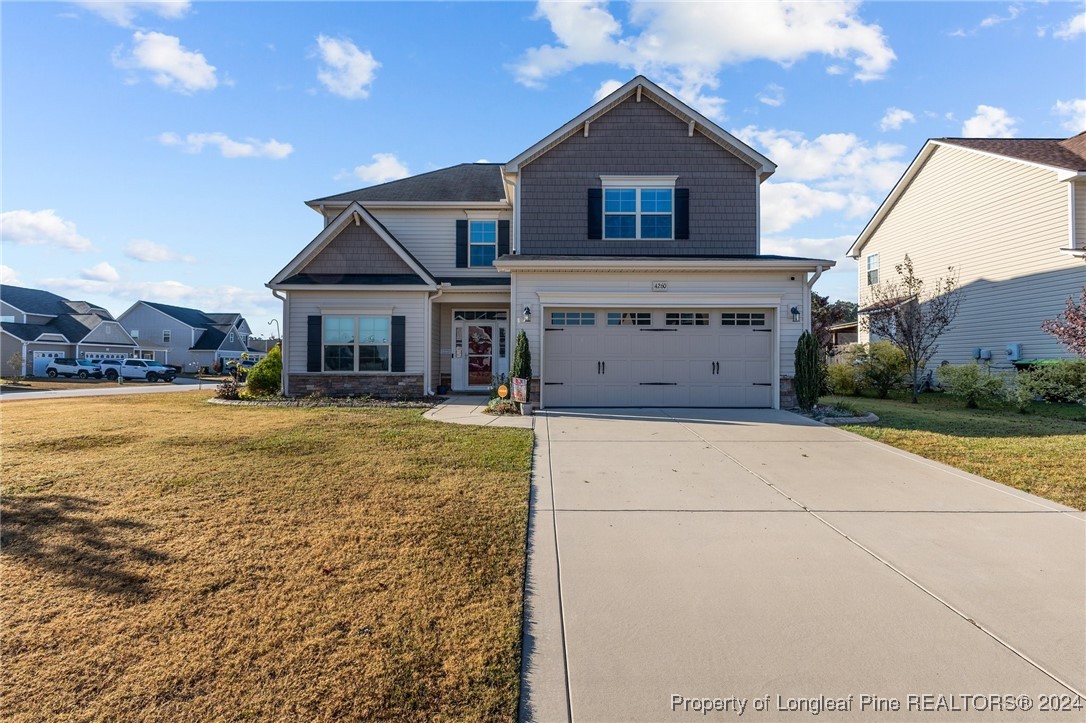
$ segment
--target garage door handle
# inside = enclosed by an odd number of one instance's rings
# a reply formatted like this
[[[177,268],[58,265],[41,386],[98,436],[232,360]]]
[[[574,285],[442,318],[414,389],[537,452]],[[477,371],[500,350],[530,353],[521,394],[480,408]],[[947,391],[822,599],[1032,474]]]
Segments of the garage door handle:
[[[773,331],[770,329],[754,329],[751,331],[758,332],[763,332],[770,333]]]
[[[564,385],[564,383],[560,382],[544,382],[542,383],[546,386],[555,385]]]
[[[754,386],[768,386],[766,387],[772,386],[772,383],[753,383]]]
[[[674,386],[678,384],[674,382],[643,382],[638,384],[642,386]]]
[[[564,331],[566,327],[557,327],[555,328],[545,328],[545,331]]]
[[[671,332],[678,331],[678,329],[672,328],[642,328],[638,331],[647,332]]]

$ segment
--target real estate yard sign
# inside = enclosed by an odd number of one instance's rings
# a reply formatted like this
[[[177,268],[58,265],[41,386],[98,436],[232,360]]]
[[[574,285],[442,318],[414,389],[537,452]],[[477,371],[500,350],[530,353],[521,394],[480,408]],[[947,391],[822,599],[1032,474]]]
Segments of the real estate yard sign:
[[[513,392],[513,401],[521,403],[526,403],[528,394],[528,380],[514,377],[512,380]]]

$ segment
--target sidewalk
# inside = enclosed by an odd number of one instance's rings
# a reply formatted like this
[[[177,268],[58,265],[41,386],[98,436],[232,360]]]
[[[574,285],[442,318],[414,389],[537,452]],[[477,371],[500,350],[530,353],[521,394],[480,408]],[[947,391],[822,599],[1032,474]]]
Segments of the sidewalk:
[[[534,417],[488,415],[483,412],[489,399],[486,395],[476,395],[460,394],[451,396],[448,400],[424,413],[424,417],[435,421],[467,425],[521,428],[532,429]]]

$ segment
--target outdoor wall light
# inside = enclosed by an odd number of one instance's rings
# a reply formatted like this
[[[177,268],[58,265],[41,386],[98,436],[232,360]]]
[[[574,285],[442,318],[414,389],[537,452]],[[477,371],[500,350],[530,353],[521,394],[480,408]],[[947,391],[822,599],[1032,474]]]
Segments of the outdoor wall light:
[[[525,306],[522,313],[521,320],[524,323],[531,323],[531,310],[530,306]]]
[[[793,306],[790,310],[792,317],[792,322],[801,322],[801,314],[800,310],[797,306]]]

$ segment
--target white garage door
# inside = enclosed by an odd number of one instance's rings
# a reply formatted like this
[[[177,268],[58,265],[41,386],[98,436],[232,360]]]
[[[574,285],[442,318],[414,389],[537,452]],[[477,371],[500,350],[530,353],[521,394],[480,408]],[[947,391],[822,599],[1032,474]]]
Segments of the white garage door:
[[[542,389],[545,407],[627,407],[650,406],[715,407],[772,407],[773,312],[769,309],[660,310],[614,309],[562,310],[546,311]]]
[[[46,376],[46,370],[49,364],[56,358],[62,358],[65,352],[59,351],[35,351],[33,354],[32,371],[32,375],[36,377],[42,377]]]

